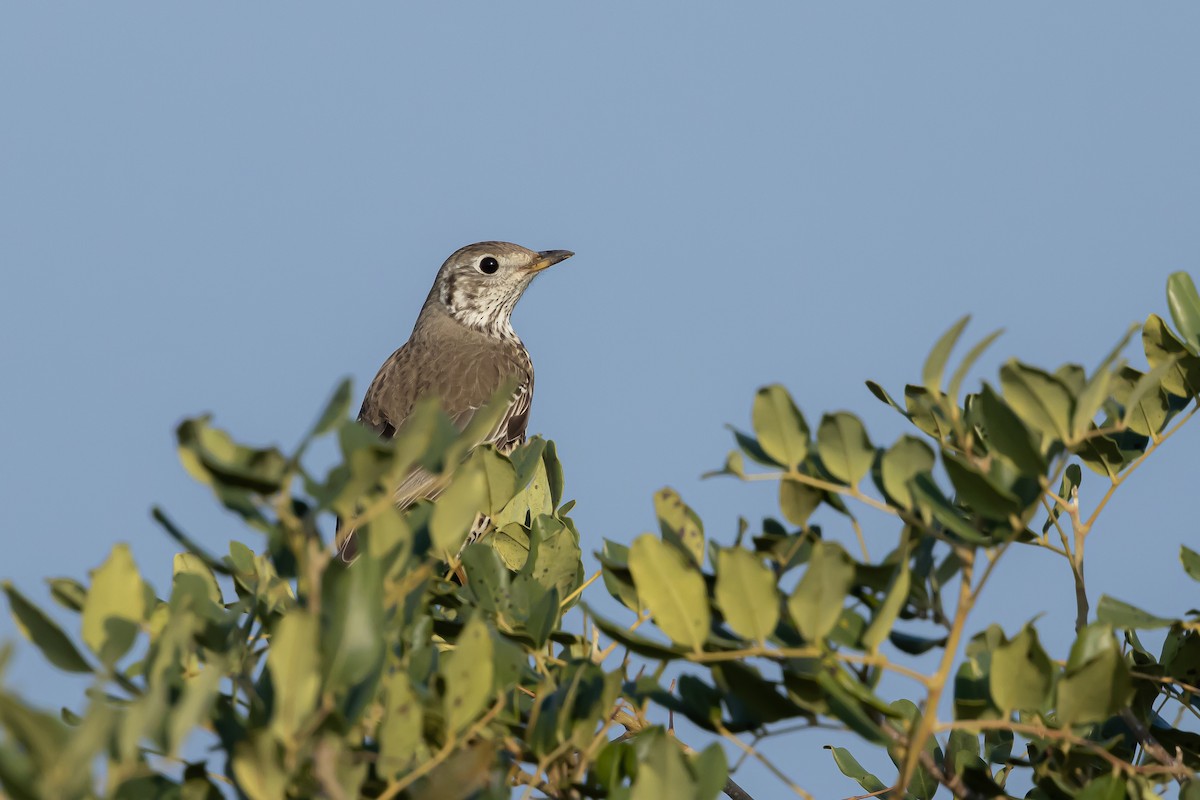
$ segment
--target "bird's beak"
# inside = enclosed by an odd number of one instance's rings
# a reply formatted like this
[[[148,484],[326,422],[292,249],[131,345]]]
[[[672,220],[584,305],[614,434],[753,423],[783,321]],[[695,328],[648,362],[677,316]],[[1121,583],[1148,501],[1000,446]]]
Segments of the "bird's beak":
[[[550,250],[538,252],[540,258],[529,267],[529,271],[535,273],[554,265],[574,255],[573,251],[563,250]]]

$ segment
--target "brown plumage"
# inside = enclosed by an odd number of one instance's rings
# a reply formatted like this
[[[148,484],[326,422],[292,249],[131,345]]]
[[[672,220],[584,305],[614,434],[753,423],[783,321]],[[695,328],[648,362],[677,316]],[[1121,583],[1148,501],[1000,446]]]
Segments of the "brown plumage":
[[[483,242],[466,246],[452,254],[441,267],[407,342],[386,359],[366,393],[358,419],[385,438],[392,438],[420,400],[434,395],[457,427],[464,428],[475,413],[509,382],[515,383],[512,401],[498,424],[480,442],[507,451],[523,442],[533,394],[534,372],[529,354],[511,326],[511,312],[536,273],[574,254],[564,250],[536,252],[507,242]],[[401,509],[420,499],[435,497],[445,486],[424,470],[414,469],[395,490],[395,501]],[[353,529],[338,533],[338,556],[348,564],[358,555]]]

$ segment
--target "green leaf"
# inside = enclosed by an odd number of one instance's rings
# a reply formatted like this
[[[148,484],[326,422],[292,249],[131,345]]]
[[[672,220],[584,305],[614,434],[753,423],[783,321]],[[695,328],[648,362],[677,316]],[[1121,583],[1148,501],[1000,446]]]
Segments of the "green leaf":
[[[252,732],[249,737],[237,743],[234,749],[232,761],[232,771],[237,783],[237,787],[251,800],[277,800],[284,797],[289,780],[280,763],[278,751],[274,741],[265,731]]]
[[[222,594],[214,574],[202,558],[191,553],[179,553],[174,556],[173,563],[173,577],[182,574],[196,575],[203,583],[207,597],[219,607],[223,604]]]
[[[295,736],[301,732],[315,709],[320,691],[321,676],[319,670],[320,652],[318,648],[319,621],[306,611],[296,609],[282,618],[274,631],[267,657],[267,666],[270,671],[274,693],[270,730],[280,743],[290,747],[299,744]]]
[[[1093,623],[1082,630],[1072,647],[1065,674],[1058,682],[1056,711],[1059,722],[1066,725],[1075,725],[1100,722],[1115,714],[1127,703],[1132,692],[1132,681],[1127,664],[1119,649],[1111,627],[1103,623]]]
[[[1088,438],[1079,445],[1075,449],[1083,463],[1096,473],[1109,478],[1113,478],[1119,473],[1126,463],[1126,457],[1115,440],[1108,436],[1094,436]]]
[[[610,594],[627,608],[636,612],[640,610],[636,589],[628,572],[628,547],[624,545],[605,539],[600,553],[595,554],[603,567],[602,578],[606,588]]]
[[[954,505],[945,496],[929,474],[919,474],[909,482],[916,504],[949,530],[968,542],[976,544],[987,544],[989,540],[977,531]]]
[[[491,516],[493,523],[499,530],[515,523],[524,526],[531,524],[531,520],[542,514],[550,514],[554,512],[550,488],[550,481],[545,464],[544,459],[540,457],[534,462],[524,464],[518,468],[515,484],[522,487],[508,503],[497,513]]]
[[[1186,573],[1194,580],[1200,581],[1200,554],[1186,546],[1181,546],[1180,559]]]
[[[840,747],[825,746],[831,751],[836,765],[843,775],[856,781],[866,792],[874,794],[886,791],[888,787],[874,775],[868,772],[854,757],[847,749]]]
[[[1167,297],[1169,309],[1176,327],[1182,335],[1185,343],[1193,354],[1200,352],[1200,296],[1190,276],[1185,271],[1174,272],[1167,280]]]
[[[1082,473],[1080,467],[1076,462],[1067,466],[1063,474],[1058,494],[1060,498],[1069,503],[1075,495],[1078,488],[1081,484]],[[1052,500],[1049,504],[1049,510],[1046,521],[1042,529],[1044,535],[1063,512],[1063,506]]]
[[[916,800],[930,800],[940,785],[927,768],[919,764],[907,787],[909,795]],[[891,708],[896,715],[908,723],[907,728],[910,732],[918,726],[921,714],[919,710],[913,702],[903,698],[892,703]],[[936,737],[931,737],[925,742],[924,751],[935,764],[942,764],[944,760],[943,752],[939,746]],[[898,742],[892,742],[888,748],[888,754],[898,768],[902,768],[906,754]]]
[[[350,379],[346,378],[340,382],[321,412],[306,440],[310,440],[334,430],[343,419],[347,417],[350,407],[352,396],[352,387]]]
[[[478,463],[469,463],[456,470],[452,481],[447,489],[436,500],[430,524],[430,534],[437,552],[447,559],[457,553],[469,534],[476,517],[488,505],[489,489],[485,472]]]
[[[1174,336],[1160,317],[1151,314],[1147,319],[1142,332],[1142,343],[1149,364],[1153,369],[1174,359],[1174,363],[1166,372],[1162,380],[1162,385],[1165,390],[1177,396],[1190,398],[1200,390],[1200,360],[1194,355]]]
[[[714,742],[700,752],[688,756],[690,769],[696,782],[696,800],[716,800],[722,793],[728,777],[728,766],[723,748],[718,742]]]
[[[98,568],[91,573],[92,581],[82,615],[82,633],[84,641],[105,664],[113,664],[131,648],[137,636],[140,625],[147,615],[146,593],[142,581],[127,544],[117,544],[113,549],[108,559]]]
[[[892,740],[883,730],[864,706],[865,699],[842,683],[853,680],[840,671],[835,675],[824,671],[817,675],[817,684],[824,693],[824,698],[832,715],[848,726],[851,730],[870,743],[881,745],[889,744]],[[876,706],[876,711],[882,710],[883,704],[874,697],[875,702],[870,705]]]
[[[983,516],[991,519],[1006,520],[1010,515],[1018,513],[1022,507],[1015,495],[994,483],[988,475],[983,472],[980,466],[948,450],[943,450],[942,455],[947,474],[957,493],[959,500]]]
[[[1074,796],[1075,800],[1126,800],[1127,796],[1125,781],[1121,778],[1108,773],[1093,779],[1089,779],[1086,786]]]
[[[862,642],[867,651],[873,654],[890,634],[895,623],[908,598],[911,586],[911,576],[906,553],[900,561],[883,602],[875,612],[869,626],[862,637]]]
[[[227,669],[224,663],[214,662],[206,665],[199,675],[192,675],[185,678],[182,696],[172,709],[169,719],[168,740],[169,744],[168,751],[171,756],[178,756],[191,734],[210,718],[214,701],[217,697],[220,683],[225,677]]]
[[[916,427],[930,436],[940,441],[945,439],[953,433],[940,406],[924,387],[909,385],[905,386],[905,400],[909,418]]]
[[[629,795],[630,800],[691,800],[696,797],[696,785],[677,742],[657,725],[644,731],[636,737],[635,744],[638,754],[638,770]]]
[[[854,580],[855,574],[853,561],[839,544],[820,541],[815,544],[804,575],[788,599],[788,609],[794,623],[805,639],[812,643],[819,643],[833,630],[841,614],[844,600]]]
[[[86,601],[87,590],[80,582],[72,578],[61,577],[57,578],[47,578],[46,582],[49,586],[52,598],[62,607],[75,612],[81,612]]]
[[[503,563],[497,551],[484,542],[476,542],[466,547],[461,554],[461,561],[468,579],[466,588],[475,599],[479,606],[490,613],[508,616],[511,609],[510,588],[510,573]]]
[[[834,478],[851,486],[856,485],[871,467],[875,454],[864,427],[858,418],[846,412],[837,412],[823,417],[818,430],[817,443],[818,453],[824,466]]]
[[[494,661],[492,635],[489,626],[478,616],[474,616],[461,631],[452,654],[444,655],[441,669],[446,685],[443,710],[445,715],[448,733],[456,735],[462,732],[476,720],[488,706],[491,698]]]
[[[794,525],[805,526],[812,514],[820,505],[825,496],[824,492],[801,482],[785,476],[779,483],[779,503],[781,511],[786,520]]]
[[[1031,432],[1011,408],[989,385],[985,384],[978,398],[980,413],[983,419],[989,449],[1005,457],[1026,475],[1041,475],[1045,469],[1045,463]]]
[[[1096,613],[1098,621],[1110,624],[1117,628],[1140,629],[1151,629],[1171,626],[1179,620],[1155,616],[1131,605],[1106,595],[1102,595],[1097,606]]]
[[[555,588],[561,597],[569,596],[582,580],[579,543],[576,533],[562,521],[547,515],[540,515],[532,521],[530,545],[530,556],[512,583],[514,593],[525,591],[524,586],[534,584],[544,591]]]
[[[83,673],[92,673],[92,668],[71,640],[55,622],[39,608],[27,599],[8,581],[3,581],[0,585],[7,596],[14,619],[22,634],[34,644],[48,661],[56,667],[68,672]]]
[[[331,566],[322,575],[321,642],[324,690],[336,692],[347,689],[377,676],[383,662],[384,642],[379,633],[383,625],[382,580],[378,559],[364,558],[357,561],[352,568]]]
[[[275,448],[254,448],[239,444],[225,431],[211,426],[208,416],[183,421],[178,427],[176,433],[179,444],[179,456],[185,468],[196,480],[211,486],[230,508],[239,507],[237,494],[246,492],[267,495],[279,490],[288,465],[287,459]]]
[[[1041,645],[1037,633],[1030,625],[1026,625],[1015,638],[1000,645],[991,655],[990,688],[992,697],[998,707],[1007,712],[1016,710],[1023,711],[1042,712],[1048,708],[1054,671],[1051,661]]]
[[[753,554],[741,548],[722,548],[717,551],[717,576],[715,597],[729,627],[740,636],[762,643],[772,635],[779,621],[780,605],[774,574]]]
[[[686,505],[676,491],[668,487],[664,487],[654,494],[654,506],[664,540],[672,541],[689,554],[698,566],[704,563],[704,536],[703,525],[698,515]]]
[[[651,612],[657,625],[673,641],[699,652],[708,635],[711,622],[707,591],[703,577],[682,553],[652,535],[646,534],[634,540],[629,553],[629,566],[641,601]]]
[[[758,464],[771,467],[776,467],[780,466],[775,460],[764,451],[757,439],[742,432],[731,426],[725,426],[733,433],[740,450]]]
[[[883,387],[874,381],[868,380],[865,384],[875,397],[885,404],[890,406],[899,413],[907,418],[909,415],[908,411],[901,407],[890,395]]]
[[[785,388],[777,383],[762,388],[756,393],[752,410],[752,423],[761,449],[774,461],[785,468],[793,469],[803,462],[808,452],[810,432],[806,422]]]
[[[1162,429],[1170,413],[1170,406],[1167,395],[1161,384],[1166,374],[1175,364],[1178,359],[1170,358],[1144,374],[1130,367],[1123,368],[1119,374],[1113,389],[1113,398],[1125,409],[1120,421],[1136,433],[1145,436],[1154,436]]]
[[[973,347],[967,354],[954,372],[947,391],[947,395],[956,402],[961,390],[961,386],[970,370],[990,345],[1003,333],[1003,329],[998,329],[987,336]]]
[[[394,778],[428,753],[428,749],[423,739],[423,708],[411,685],[408,675],[402,671],[397,671],[387,677],[383,686],[385,696],[384,717],[380,725],[378,735],[380,746],[377,767],[380,773],[387,778]]]
[[[628,628],[617,624],[603,617],[583,602],[582,607],[600,630],[606,635],[635,653],[655,660],[668,661],[676,659],[687,652],[686,648],[663,644],[634,632]]]
[[[945,367],[952,350],[970,319],[970,316],[964,316],[955,323],[938,339],[926,360],[922,372],[924,386],[935,397],[942,394],[942,379]]]
[[[887,450],[883,452],[880,459],[877,480],[880,489],[893,504],[906,509],[911,509],[914,503],[908,483],[917,475],[931,471],[935,463],[935,457],[932,449],[923,441],[912,436],[905,435],[901,437]]]
[[[1108,398],[1113,375],[1111,369],[1104,367],[1097,371],[1087,383],[1076,399],[1075,405],[1071,420],[1071,431],[1073,440],[1077,440],[1088,432],[1094,426],[1094,418],[1101,407]]]
[[[1001,368],[1001,383],[1005,400],[1022,420],[1047,436],[1065,441],[1069,438],[1073,402],[1069,389],[1060,379],[1042,370],[1011,360]]]
[[[495,515],[503,509],[516,494],[516,472],[513,463],[505,456],[498,452],[492,447],[479,447],[471,452],[469,459],[483,474],[487,488],[484,505],[478,510],[490,516]]]

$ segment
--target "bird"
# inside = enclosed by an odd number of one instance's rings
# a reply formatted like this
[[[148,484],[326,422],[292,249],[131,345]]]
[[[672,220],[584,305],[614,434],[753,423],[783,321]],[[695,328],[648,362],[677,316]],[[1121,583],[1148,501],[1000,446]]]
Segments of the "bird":
[[[420,401],[434,396],[455,426],[464,430],[474,414],[507,385],[515,385],[510,401],[499,421],[477,445],[492,445],[505,454],[524,442],[534,389],[534,371],[531,357],[511,324],[511,313],[534,278],[544,270],[574,255],[570,250],[532,250],[509,242],[485,241],[463,246],[443,262],[407,341],[385,361],[366,391],[357,420],[385,439],[393,438]],[[434,499],[446,484],[419,467],[412,470],[393,491],[394,502],[401,510],[422,499]],[[337,557],[348,565],[359,555],[354,530],[342,528],[336,538]],[[488,520],[480,516],[473,527],[468,542],[485,530]]]

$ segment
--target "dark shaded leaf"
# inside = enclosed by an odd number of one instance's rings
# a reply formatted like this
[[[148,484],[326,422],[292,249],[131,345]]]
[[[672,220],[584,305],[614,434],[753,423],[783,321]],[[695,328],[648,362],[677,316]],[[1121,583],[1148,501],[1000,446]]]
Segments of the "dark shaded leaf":
[[[39,608],[22,595],[9,581],[3,581],[0,586],[7,595],[12,613],[17,626],[30,641],[35,644],[49,662],[58,668],[68,672],[90,673],[92,668],[71,640],[55,622]]]

